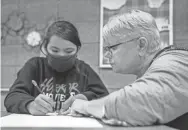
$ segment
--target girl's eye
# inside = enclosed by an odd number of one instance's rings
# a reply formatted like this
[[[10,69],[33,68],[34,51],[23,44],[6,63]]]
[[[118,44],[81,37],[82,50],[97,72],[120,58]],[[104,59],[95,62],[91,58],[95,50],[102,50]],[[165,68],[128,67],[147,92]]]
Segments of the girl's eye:
[[[70,53],[72,53],[72,51],[64,51],[69,54]]]
[[[56,53],[58,53],[60,50],[56,47],[50,47],[51,52]]]
[[[73,52],[71,51],[65,51],[65,53],[70,54]]]
[[[57,53],[60,51],[53,49],[52,48],[52,52]]]
[[[73,52],[75,50],[71,48],[68,48],[64,50],[65,52],[69,54]]]

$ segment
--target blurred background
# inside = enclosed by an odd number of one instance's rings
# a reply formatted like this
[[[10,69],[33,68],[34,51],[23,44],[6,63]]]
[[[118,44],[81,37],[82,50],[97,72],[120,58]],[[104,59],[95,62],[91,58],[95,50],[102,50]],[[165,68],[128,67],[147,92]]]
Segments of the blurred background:
[[[82,47],[78,56],[81,59],[88,63],[99,75],[110,92],[112,92],[120,88],[121,88],[135,80],[136,77],[133,75],[123,75],[114,73],[110,68],[102,68],[99,66],[100,54],[100,12],[101,0],[1,0],[1,111],[5,111],[4,104],[4,99],[10,87],[13,83],[16,78],[17,73],[27,60],[35,56],[42,56],[39,48],[40,40],[44,37],[45,31],[49,24],[55,20],[59,18],[72,22],[77,28],[79,32],[80,38],[82,43]],[[173,44],[177,46],[182,47],[188,48],[188,0],[173,0]],[[127,0],[130,2],[134,2],[134,0]],[[164,32],[164,39],[166,34]]]

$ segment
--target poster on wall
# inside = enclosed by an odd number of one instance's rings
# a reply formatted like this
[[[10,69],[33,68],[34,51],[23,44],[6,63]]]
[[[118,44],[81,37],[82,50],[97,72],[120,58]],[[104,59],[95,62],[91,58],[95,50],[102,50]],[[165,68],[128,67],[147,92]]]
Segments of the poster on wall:
[[[103,26],[106,24],[110,17],[111,17],[120,13],[126,12],[127,10],[134,9],[138,9],[149,13],[155,18],[160,34],[162,44],[167,45],[172,45],[173,43],[173,0],[101,0],[100,20],[100,61],[99,61],[101,69],[102,68],[111,68],[111,67],[108,56],[108,51],[106,50],[105,49],[103,45],[103,40],[102,36]]]

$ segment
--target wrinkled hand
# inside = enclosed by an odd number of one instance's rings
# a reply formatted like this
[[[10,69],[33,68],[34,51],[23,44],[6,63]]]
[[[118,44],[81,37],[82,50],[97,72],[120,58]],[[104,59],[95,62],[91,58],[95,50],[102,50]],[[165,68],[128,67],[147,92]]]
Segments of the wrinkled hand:
[[[49,97],[45,95],[41,94],[39,94],[35,99],[34,101],[30,102],[27,106],[27,108],[30,114],[35,115],[46,115],[46,113],[53,112],[53,107],[55,104],[52,98]]]
[[[62,102],[62,107],[60,111],[62,113],[68,110],[70,106],[71,107],[73,103],[76,99],[88,100],[87,97],[82,94],[78,94],[74,96],[70,96],[63,104]]]
[[[69,115],[78,117],[83,116],[91,116],[86,112],[86,108],[89,102],[89,101],[84,100],[80,99],[76,99],[73,103],[71,107],[69,107],[69,109],[63,112],[61,110],[61,114],[64,115]]]
[[[102,119],[104,116],[105,114],[103,101],[104,102],[105,97],[104,99],[98,100],[87,101],[78,99],[75,100],[72,105],[69,111],[68,109],[67,111],[62,113],[62,114],[66,114],[64,115],[68,114],[73,116],[77,115],[75,116],[79,115],[77,114],[87,116],[92,116],[96,118]]]

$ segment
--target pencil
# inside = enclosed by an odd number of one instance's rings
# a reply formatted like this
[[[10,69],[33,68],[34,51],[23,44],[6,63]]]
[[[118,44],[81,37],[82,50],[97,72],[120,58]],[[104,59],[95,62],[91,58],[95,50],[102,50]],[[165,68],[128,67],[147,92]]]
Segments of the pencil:
[[[32,84],[36,87],[38,91],[42,94],[42,92],[38,85],[37,84],[35,80],[32,80]]]
[[[59,97],[58,95],[55,101],[55,111],[58,110],[58,103]]]
[[[37,84],[35,80],[32,80],[32,84],[36,87],[38,91],[42,94],[42,92],[40,88]],[[53,111],[55,111],[54,105],[52,108],[53,108]]]

